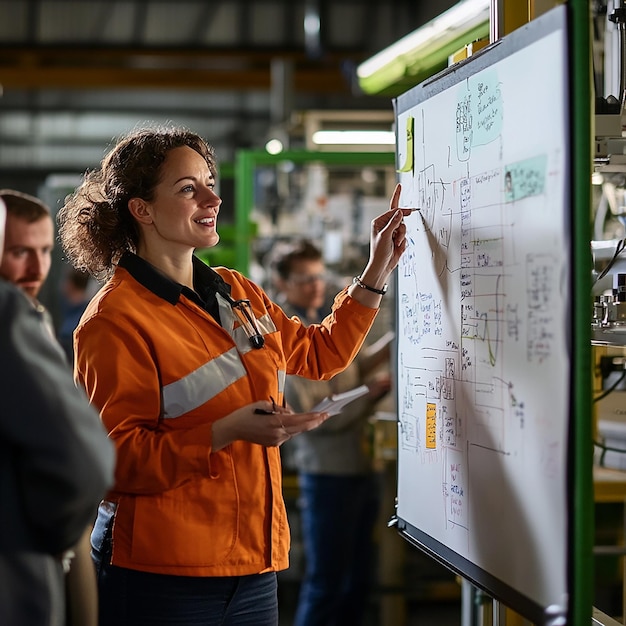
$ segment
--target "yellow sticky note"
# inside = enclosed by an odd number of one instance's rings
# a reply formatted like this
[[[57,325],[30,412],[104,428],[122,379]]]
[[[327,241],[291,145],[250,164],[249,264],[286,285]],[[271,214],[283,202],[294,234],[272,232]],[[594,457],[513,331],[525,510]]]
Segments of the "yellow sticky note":
[[[436,449],[436,409],[437,407],[435,403],[427,403],[426,408],[426,449]]]
[[[414,143],[413,139],[414,131],[414,116],[408,116],[406,122],[406,152],[405,163],[403,167],[396,171],[401,172],[409,172],[413,170],[414,148]]]

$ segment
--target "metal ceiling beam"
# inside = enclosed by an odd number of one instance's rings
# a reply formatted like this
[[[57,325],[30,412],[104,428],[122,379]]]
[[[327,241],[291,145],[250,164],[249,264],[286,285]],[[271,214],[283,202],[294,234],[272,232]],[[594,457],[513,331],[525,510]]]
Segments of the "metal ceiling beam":
[[[73,63],[92,62],[93,58],[115,60],[119,61],[131,58],[156,57],[176,59],[193,59],[200,62],[224,59],[247,59],[265,61],[280,56],[299,62],[306,62],[309,58],[303,50],[298,47],[279,46],[243,46],[223,47],[141,46],[83,45],[79,44],[65,45],[24,45],[0,43],[0,63],[7,59],[29,55],[40,57],[48,63],[64,61]],[[316,64],[335,63],[346,59],[361,60],[368,54],[363,50],[352,48],[336,48],[327,50],[322,58],[315,61]]]
[[[222,71],[200,70],[187,70],[183,73],[179,70],[155,70],[120,68],[116,69],[100,68],[35,68],[25,71],[19,68],[0,68],[0,85],[4,90],[15,89],[96,89],[127,88],[154,88],[193,89],[239,91],[267,90],[271,89],[271,75],[269,69]],[[300,93],[333,94],[350,94],[350,89],[342,73],[338,70],[295,70],[294,75],[294,89]]]
[[[107,89],[119,87],[152,88],[207,89],[236,91],[267,90],[271,89],[271,63],[277,59],[286,59],[293,63],[293,87],[296,92],[324,94],[350,94],[350,82],[341,67],[347,61],[354,62],[362,56],[351,53],[326,55],[322,61],[312,62],[303,53],[280,50],[253,51],[228,50],[134,49],[105,49],[74,47],[69,48],[13,47],[0,47],[0,84],[5,89],[30,89],[53,88],[78,89]]]

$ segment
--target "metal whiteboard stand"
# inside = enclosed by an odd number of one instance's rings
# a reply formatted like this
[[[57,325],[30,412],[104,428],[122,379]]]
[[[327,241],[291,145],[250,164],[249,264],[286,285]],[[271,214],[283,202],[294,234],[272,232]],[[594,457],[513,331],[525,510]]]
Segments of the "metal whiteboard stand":
[[[471,583],[465,579],[462,579],[462,602],[461,606],[462,612],[461,626],[478,626],[477,614],[477,594],[478,590]]]
[[[479,589],[466,579],[462,579],[461,618],[461,626],[485,626],[490,625],[495,626],[496,622],[492,618],[486,614],[486,605],[491,602],[491,598],[481,590]],[[503,621],[500,626],[504,625]]]
[[[507,621],[506,616],[506,607],[501,603],[497,600],[493,599],[492,607],[493,609],[493,617],[492,622],[493,626],[505,626]]]

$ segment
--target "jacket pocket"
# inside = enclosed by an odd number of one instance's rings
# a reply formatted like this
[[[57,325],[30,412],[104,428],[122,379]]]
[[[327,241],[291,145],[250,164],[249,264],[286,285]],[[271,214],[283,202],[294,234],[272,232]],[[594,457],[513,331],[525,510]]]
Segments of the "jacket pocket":
[[[218,478],[189,482],[179,488],[156,495],[134,497],[134,509],[131,554],[132,561],[138,564],[168,567],[204,567],[216,565],[226,560],[234,549],[237,536],[239,513],[239,504],[232,474],[226,482],[222,473]]]

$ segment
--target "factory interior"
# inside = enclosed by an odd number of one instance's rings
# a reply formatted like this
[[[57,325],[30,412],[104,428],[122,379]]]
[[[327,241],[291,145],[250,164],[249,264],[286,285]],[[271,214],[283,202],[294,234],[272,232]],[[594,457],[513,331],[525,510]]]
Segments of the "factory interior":
[[[272,289],[268,260],[275,245],[306,233],[323,249],[325,262],[338,282],[357,273],[367,258],[371,219],[386,209],[397,178],[394,98],[476,52],[563,2],[535,0],[213,0],[0,0],[0,188],[12,188],[37,196],[56,212],[87,170],[96,167],[116,138],[142,124],[181,124],[200,134],[214,147],[218,164],[217,188],[221,199],[218,248],[198,252],[205,261],[238,269],[266,289]],[[606,617],[605,626],[626,622],[626,383],[618,370],[626,363],[626,344],[611,332],[609,295],[626,263],[615,250],[626,234],[626,1],[594,0],[588,3],[595,105],[591,220],[591,252],[594,286],[589,305],[595,394],[604,396],[594,406],[594,466],[623,473],[619,486],[598,489],[594,504],[593,605]],[[377,406],[380,419],[373,423],[374,452],[384,480],[382,506],[376,528],[375,584],[368,606],[365,626],[525,626],[530,623],[512,613],[497,619],[488,594],[469,588],[455,572],[406,541],[389,524],[395,513],[397,442],[394,397]],[[284,475],[284,492],[292,534],[290,568],[278,574],[280,626],[291,626],[304,567],[299,524],[297,477],[287,466]],[[60,314],[60,285],[67,265],[58,246],[41,299],[57,322]],[[449,25],[426,41],[439,21],[461,7],[465,12],[461,24]],[[393,325],[395,312],[390,305],[380,313],[377,331],[381,335]],[[424,40],[402,53],[393,47],[419,32]],[[342,133],[354,131],[370,138],[337,139]],[[373,62],[384,69],[368,71]]]

